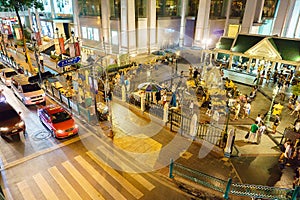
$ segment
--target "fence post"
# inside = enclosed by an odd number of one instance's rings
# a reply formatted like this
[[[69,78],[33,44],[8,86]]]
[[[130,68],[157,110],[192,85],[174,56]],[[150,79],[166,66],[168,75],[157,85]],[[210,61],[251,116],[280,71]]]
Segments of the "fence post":
[[[169,172],[169,178],[174,178],[173,173],[174,162],[172,158],[170,159]]]
[[[292,198],[291,200],[296,200],[298,195],[300,191],[300,186],[296,186],[296,187],[293,193]]]
[[[229,199],[229,195],[230,189],[232,182],[232,180],[233,179],[229,178],[227,184],[224,195],[223,194],[224,199],[227,199],[225,200]]]

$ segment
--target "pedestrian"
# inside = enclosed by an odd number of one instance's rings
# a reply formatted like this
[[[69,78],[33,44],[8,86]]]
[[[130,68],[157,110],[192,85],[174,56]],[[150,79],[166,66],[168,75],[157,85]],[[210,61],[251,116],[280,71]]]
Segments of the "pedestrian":
[[[276,69],[275,72],[273,74],[273,80],[274,86],[277,82],[278,76],[278,73]]]
[[[211,111],[212,107],[212,104],[210,98],[208,101],[208,107],[206,113],[206,115],[211,116],[211,115],[212,109]]]
[[[298,117],[300,109],[300,104],[297,100],[295,104],[297,105],[294,106],[294,110],[289,114],[292,115],[296,112]]]
[[[235,106],[235,113],[234,120],[238,120],[238,118],[240,111],[241,106],[239,101],[236,101]]]
[[[194,112],[194,104],[193,100],[191,100],[189,108],[192,115]]]
[[[180,78],[183,78],[184,76],[184,71],[181,71],[180,76]]]
[[[244,114],[242,118],[248,118],[250,114],[251,110],[251,105],[249,101],[247,101],[244,106],[243,108],[244,110]]]
[[[251,125],[249,134],[248,141],[249,142],[255,143],[256,134],[259,128],[258,123],[258,121],[255,121],[255,123]]]
[[[285,80],[281,87],[279,91],[280,100],[284,101],[285,99],[287,86],[286,88]]]
[[[218,113],[217,109],[214,109],[213,116],[212,115],[213,123],[214,124],[218,124],[218,123],[220,116],[219,111]]]
[[[268,85],[270,81],[271,77],[271,68],[269,68],[266,75],[266,84]]]
[[[273,134],[277,133],[276,132],[276,130],[278,126],[280,123],[280,118],[278,114],[276,114],[274,122],[272,129],[273,129]]]
[[[167,94],[165,92],[162,97],[163,107],[167,101]]]
[[[190,64],[189,69],[189,73],[190,79],[192,77],[193,73],[193,68]]]
[[[263,134],[264,134],[266,130],[266,126],[265,126],[264,122],[261,122],[261,124],[257,132],[257,141],[256,139],[257,142],[255,143],[260,144],[261,142],[261,138]]]
[[[287,140],[284,144],[283,147],[285,147],[281,150],[284,150],[281,155],[280,154],[279,161],[280,163],[285,165],[291,157],[292,155],[293,144],[292,144],[291,140]]]
[[[255,120],[256,122],[257,120],[259,125],[260,125],[262,121],[261,114],[258,114]]]

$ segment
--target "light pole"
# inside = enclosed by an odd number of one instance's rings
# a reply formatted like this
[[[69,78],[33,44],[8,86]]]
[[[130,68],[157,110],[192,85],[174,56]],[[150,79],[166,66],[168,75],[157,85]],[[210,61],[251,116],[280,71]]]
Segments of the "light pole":
[[[277,84],[273,90],[273,94],[271,104],[268,112],[266,118],[266,127],[268,127],[270,122],[270,118],[271,116],[272,110],[276,95],[278,94],[279,87],[278,89],[278,87]]]
[[[55,28],[57,34],[57,38],[60,51],[59,58],[59,60],[63,60],[62,48],[61,47],[59,39],[59,29],[57,26],[56,29]],[[65,72],[65,67],[61,67],[63,68],[63,72]]]
[[[34,38],[32,38],[32,40],[34,51],[35,56],[38,70],[39,79],[39,83],[42,84],[41,67],[40,66],[39,57],[37,53],[38,47],[36,44],[36,39]]]

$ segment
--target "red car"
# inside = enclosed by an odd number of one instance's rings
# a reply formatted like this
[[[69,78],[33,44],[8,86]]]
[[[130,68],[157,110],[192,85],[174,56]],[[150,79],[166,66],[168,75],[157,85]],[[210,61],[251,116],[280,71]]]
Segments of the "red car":
[[[38,109],[38,115],[41,121],[52,133],[55,138],[64,138],[77,134],[79,129],[77,124],[75,124],[75,121],[70,113],[62,107],[58,105],[48,105]]]

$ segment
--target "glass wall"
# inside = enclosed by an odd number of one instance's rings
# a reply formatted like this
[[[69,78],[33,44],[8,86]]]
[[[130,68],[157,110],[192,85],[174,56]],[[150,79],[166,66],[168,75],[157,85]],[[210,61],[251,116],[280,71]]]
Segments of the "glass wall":
[[[230,17],[240,17],[242,18],[243,16],[246,4],[246,0],[234,0],[232,1],[231,12]]]
[[[82,33],[82,38],[85,39],[91,40],[100,41],[99,30],[98,28],[86,27],[82,26],[84,27],[81,27]]]
[[[224,18],[226,13],[226,5],[225,0],[211,0],[210,11],[210,17],[211,19],[218,18]]]
[[[135,0],[135,5],[136,11],[135,9],[135,14],[137,18],[146,18],[147,16],[147,0]]]
[[[110,1],[111,17],[114,18],[120,18],[121,7],[119,6],[121,6],[120,2],[121,4],[120,0],[110,0]]]
[[[180,16],[181,2],[181,0],[156,0],[156,12],[158,17],[165,17],[176,16]]]
[[[277,4],[277,0],[265,0],[264,5],[262,17],[269,18],[273,18],[274,16]]]
[[[73,14],[72,1],[70,0],[58,0],[54,1],[54,3],[55,13],[59,16],[61,13],[62,15],[69,14]]]
[[[188,3],[187,16],[192,16],[196,17],[198,12],[199,4],[199,0],[192,0],[188,1]]]
[[[101,1],[99,0],[78,0],[78,4],[79,8],[80,16],[101,16],[100,7]]]

